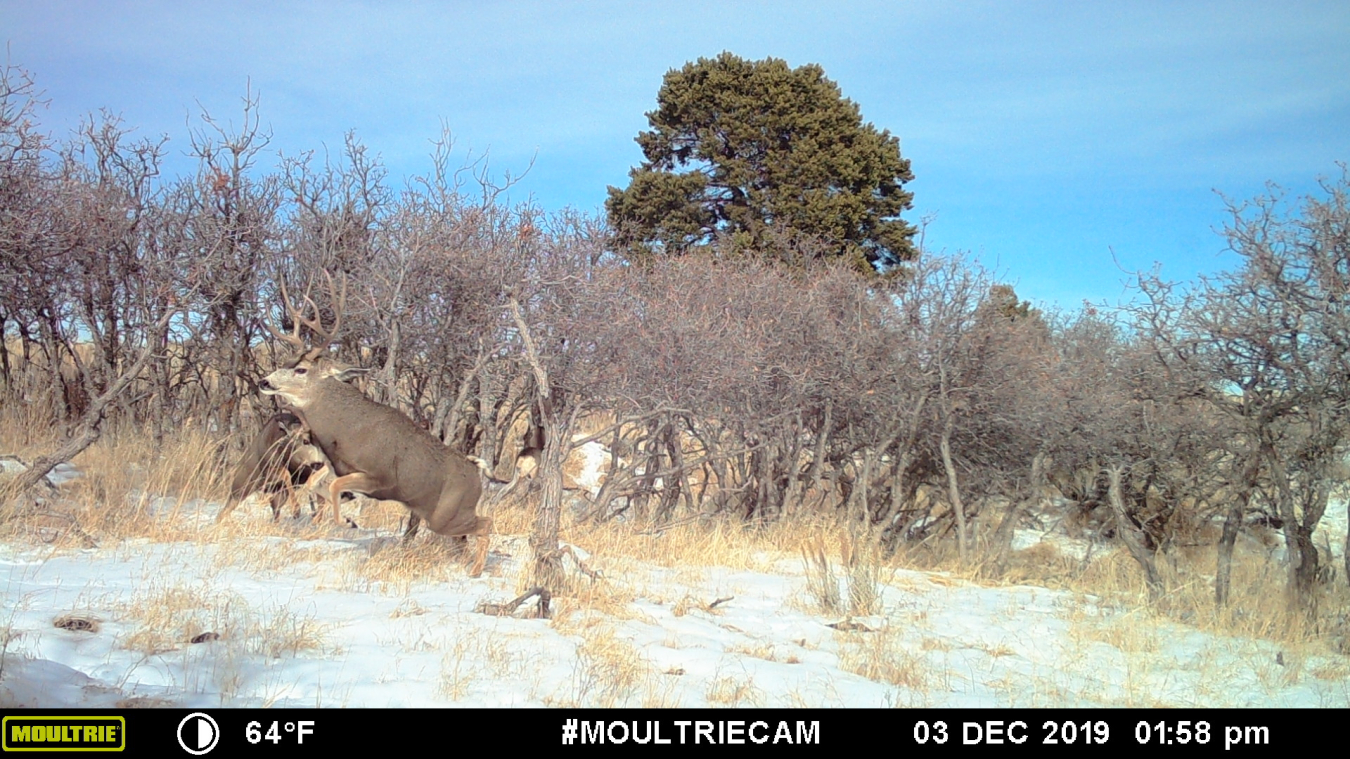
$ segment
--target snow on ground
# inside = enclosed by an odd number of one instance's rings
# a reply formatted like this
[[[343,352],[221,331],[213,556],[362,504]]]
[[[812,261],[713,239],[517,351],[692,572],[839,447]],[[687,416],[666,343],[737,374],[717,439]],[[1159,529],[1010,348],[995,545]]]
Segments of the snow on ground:
[[[1032,587],[985,588],[929,572],[883,572],[880,612],[834,628],[845,616],[821,612],[811,597],[801,560],[761,555],[754,571],[712,567],[665,567],[594,555],[589,564],[604,571],[590,601],[556,601],[554,621],[477,614],[480,602],[502,603],[519,594],[519,576],[530,559],[524,537],[496,535],[486,574],[470,580],[458,560],[426,570],[426,580],[381,574],[376,564],[397,561],[404,551],[390,532],[347,529],[308,538],[299,527],[290,536],[250,536],[247,518],[226,534],[210,529],[219,504],[197,504],[172,510],[202,537],[184,542],[128,541],[87,550],[0,544],[0,630],[6,642],[0,681],[0,706],[103,707],[134,705],[347,707],[476,706],[1121,706],[1350,707],[1350,665],[1343,656],[1297,658],[1268,642],[1210,635],[1137,612],[1115,610],[1078,595]]]

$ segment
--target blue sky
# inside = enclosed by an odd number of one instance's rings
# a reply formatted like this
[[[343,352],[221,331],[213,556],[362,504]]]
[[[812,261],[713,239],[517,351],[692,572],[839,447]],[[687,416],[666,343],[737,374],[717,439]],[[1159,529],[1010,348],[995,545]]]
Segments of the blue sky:
[[[1161,264],[1165,276],[1182,280],[1234,264],[1216,230],[1226,219],[1219,191],[1236,200],[1252,196],[1273,180],[1298,196],[1350,158],[1350,2],[1083,3],[995,2],[677,2],[50,2],[0,1],[0,40],[7,42],[9,62],[29,68],[51,102],[41,123],[61,138],[88,112],[107,106],[143,135],[169,134],[173,173],[186,173],[189,120],[204,106],[218,118],[238,121],[240,98],[251,81],[276,151],[339,150],[348,129],[383,159],[393,181],[428,168],[429,142],[448,124],[460,155],[488,152],[494,172],[528,173],[512,193],[549,209],[601,210],[608,184],[622,186],[641,155],[634,141],[667,70],[727,50],[747,58],[779,57],[794,65],[817,62],[874,125],[898,135],[915,173],[913,222],[932,215],[925,243],[934,250],[967,251],[1036,303],[1074,308],[1084,301],[1115,303],[1129,271]]]

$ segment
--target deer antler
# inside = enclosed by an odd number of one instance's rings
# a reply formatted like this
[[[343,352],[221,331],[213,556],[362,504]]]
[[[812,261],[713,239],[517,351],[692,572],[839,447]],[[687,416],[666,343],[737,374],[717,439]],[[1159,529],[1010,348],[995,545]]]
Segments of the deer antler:
[[[305,299],[306,303],[313,309],[315,316],[313,320],[301,318],[304,324],[310,328],[319,338],[320,342],[316,347],[326,347],[334,341],[339,332],[347,294],[347,279],[345,273],[341,276],[341,289],[336,294],[332,275],[326,269],[324,273],[330,298],[336,297],[336,302],[333,307],[335,317],[332,328],[325,329],[322,325],[320,310],[306,292]]]
[[[264,319],[264,326],[278,339],[292,346],[298,351],[305,351],[307,346],[300,335],[301,322],[300,314],[294,307],[286,289],[284,278],[278,278],[284,307],[290,316],[294,331],[290,334],[283,333],[273,326],[270,320]]]
[[[341,290],[337,293],[331,273],[324,271],[330,298],[336,297],[334,308],[335,319],[331,328],[324,329],[320,309],[310,296],[313,283],[312,277],[302,297],[304,304],[315,313],[314,319],[306,318],[304,308],[297,309],[289,296],[284,279],[278,279],[284,306],[293,325],[293,332],[288,334],[281,332],[265,319],[263,324],[274,336],[302,352],[307,350],[307,345],[301,337],[301,326],[307,326],[317,337],[316,348],[324,349],[333,342],[339,332],[347,294],[347,279],[344,272],[341,278]]]

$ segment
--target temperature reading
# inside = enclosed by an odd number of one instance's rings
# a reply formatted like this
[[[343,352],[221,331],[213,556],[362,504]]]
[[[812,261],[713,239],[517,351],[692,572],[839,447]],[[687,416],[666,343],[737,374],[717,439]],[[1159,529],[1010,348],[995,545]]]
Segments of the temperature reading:
[[[265,739],[275,745],[281,743],[285,735],[294,734],[297,743],[303,745],[305,735],[313,735],[315,722],[308,720],[292,722],[285,722],[271,721],[264,733],[261,722],[251,720],[246,727],[246,738],[250,744],[258,744]]]

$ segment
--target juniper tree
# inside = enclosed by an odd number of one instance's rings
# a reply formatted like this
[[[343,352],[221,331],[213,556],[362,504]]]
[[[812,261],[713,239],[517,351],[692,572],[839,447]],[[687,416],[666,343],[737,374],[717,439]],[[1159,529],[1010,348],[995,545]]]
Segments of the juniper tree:
[[[631,172],[627,189],[610,188],[606,207],[620,244],[629,255],[676,254],[707,245],[719,235],[728,235],[741,246],[763,250],[769,243],[806,238],[815,242],[810,248],[846,258],[861,271],[885,270],[915,257],[914,227],[899,218],[913,198],[902,186],[913,178],[909,161],[901,157],[899,139],[862,121],[859,109],[815,63],[793,68],[780,59],[747,61],[726,51],[714,59],[702,58],[666,75],[658,96],[658,109],[647,114],[652,129],[637,135],[646,160]]]

